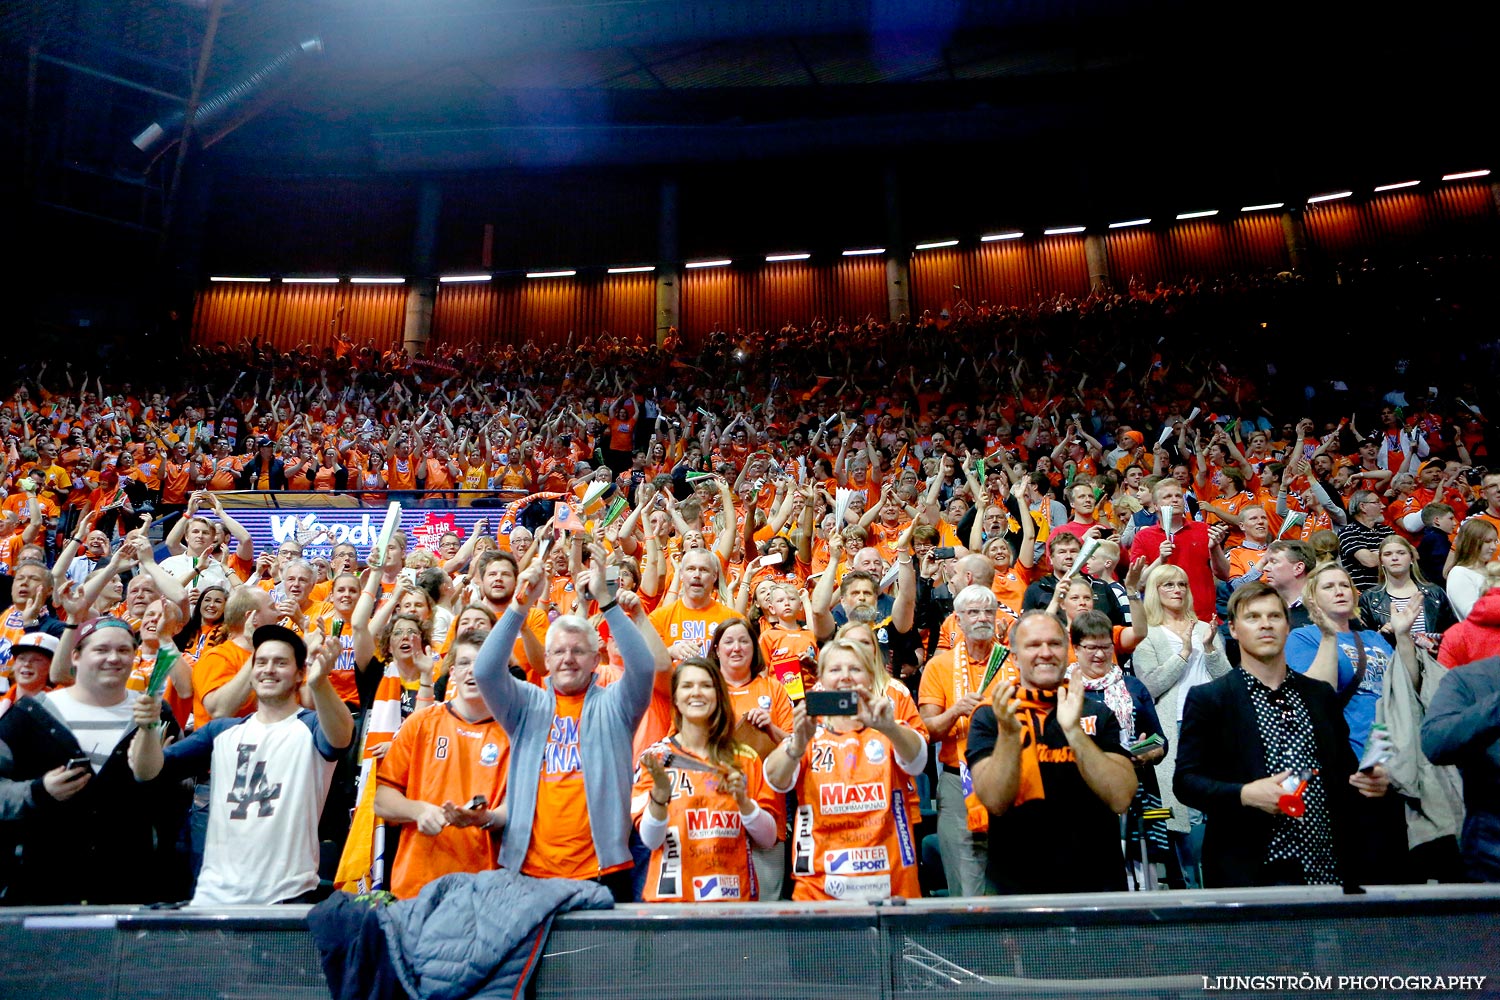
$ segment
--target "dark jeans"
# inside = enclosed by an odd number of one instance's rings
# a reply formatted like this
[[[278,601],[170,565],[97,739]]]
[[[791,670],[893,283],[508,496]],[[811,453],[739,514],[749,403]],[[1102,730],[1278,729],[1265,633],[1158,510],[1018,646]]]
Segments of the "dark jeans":
[[[603,886],[610,891],[616,903],[629,903],[635,901],[634,880],[634,868],[628,868],[602,875],[591,880]]]

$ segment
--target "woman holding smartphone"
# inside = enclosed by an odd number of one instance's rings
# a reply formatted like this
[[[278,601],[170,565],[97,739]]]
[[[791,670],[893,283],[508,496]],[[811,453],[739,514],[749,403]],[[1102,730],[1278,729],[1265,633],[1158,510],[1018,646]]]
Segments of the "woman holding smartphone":
[[[907,778],[923,771],[928,743],[921,734],[897,722],[890,696],[876,689],[863,650],[846,639],[835,639],[822,648],[818,661],[819,691],[810,692],[807,701],[794,707],[794,731],[765,761],[766,784],[775,792],[796,791],[798,805],[793,835],[792,871],[795,900],[914,898],[920,895],[914,837],[905,805]],[[844,708],[831,709],[822,705],[825,700],[844,700]],[[816,718],[818,711],[836,711],[840,714]]]

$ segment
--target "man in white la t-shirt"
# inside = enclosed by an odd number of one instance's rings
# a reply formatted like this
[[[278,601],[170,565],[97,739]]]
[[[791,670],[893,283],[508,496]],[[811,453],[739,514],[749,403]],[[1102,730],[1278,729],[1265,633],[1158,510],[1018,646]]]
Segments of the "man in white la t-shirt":
[[[351,713],[329,681],[329,673],[340,652],[340,643],[316,637],[311,650],[295,632],[276,624],[255,630],[251,672],[257,708],[251,717],[216,719],[164,751],[158,729],[148,727],[149,698],[136,703],[141,730],[131,746],[131,765],[138,781],[179,780],[210,768],[210,803],[204,861],[190,906],[213,906],[308,901],[318,886],[319,820],[329,790],[337,758],[352,742],[354,725]],[[317,710],[302,709],[299,694],[304,685]]]

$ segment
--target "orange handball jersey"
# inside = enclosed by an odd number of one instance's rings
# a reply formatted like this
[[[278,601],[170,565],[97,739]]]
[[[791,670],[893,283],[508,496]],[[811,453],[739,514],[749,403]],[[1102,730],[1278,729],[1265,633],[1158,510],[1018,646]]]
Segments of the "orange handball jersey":
[[[504,798],[510,741],[501,727],[492,719],[474,723],[463,721],[449,703],[419,709],[400,726],[378,768],[378,783],[394,788],[410,799],[438,805],[449,802],[465,806],[477,794],[493,810]],[[412,824],[403,830],[391,873],[391,891],[400,898],[414,898],[427,883],[443,875],[460,872],[476,873],[497,868],[497,847],[488,831],[480,827],[445,827],[435,838],[420,833]]]
[[[740,809],[733,796],[719,789],[718,774],[668,767],[667,772],[671,786],[665,842],[651,854],[643,896],[645,902],[755,901],[759,897],[747,834],[743,830]],[[747,796],[765,808],[770,791],[764,782],[761,759],[747,747],[738,747],[735,764],[745,774]],[[638,826],[645,812],[654,781],[647,769],[638,766],[632,802],[633,820]],[[680,754],[697,759],[666,739],[650,747],[647,752]]]
[[[920,896],[915,843],[907,812],[906,775],[896,763],[890,739],[868,727],[838,734],[819,726],[804,755],[795,788],[798,805],[793,834],[792,873],[795,901],[842,899],[865,900]]]

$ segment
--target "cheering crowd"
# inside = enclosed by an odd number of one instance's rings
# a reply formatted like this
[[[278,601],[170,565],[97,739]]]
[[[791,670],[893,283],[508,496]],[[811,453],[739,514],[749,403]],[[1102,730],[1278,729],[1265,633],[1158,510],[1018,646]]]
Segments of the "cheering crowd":
[[[1430,269],[1397,281],[1351,273],[1332,299],[1285,276],[1047,299],[1023,309],[957,302],[904,323],[826,321],[653,344],[607,335],[577,346],[442,347],[420,358],[343,339],[326,352],[245,344],[193,348],[171,386],[112,384],[61,361],[24,366],[0,413],[6,497],[1,518],[0,884],[7,904],[110,902],[276,903],[380,886],[406,899],[443,874],[504,868],[538,878],[596,879],[621,900],[873,899],[900,896],[1499,878],[1500,639],[1500,472],[1488,472],[1484,397],[1425,358],[1349,356],[1331,373],[1268,347],[1328,309],[1375,317],[1393,285],[1406,289],[1402,322],[1460,323],[1429,300]],[[395,530],[364,549],[305,536],[263,552],[233,515],[239,490],[348,494],[371,504],[497,506],[496,517],[422,548]],[[1015,864],[1041,842],[1059,864]],[[497,493],[535,498],[502,518]]]

